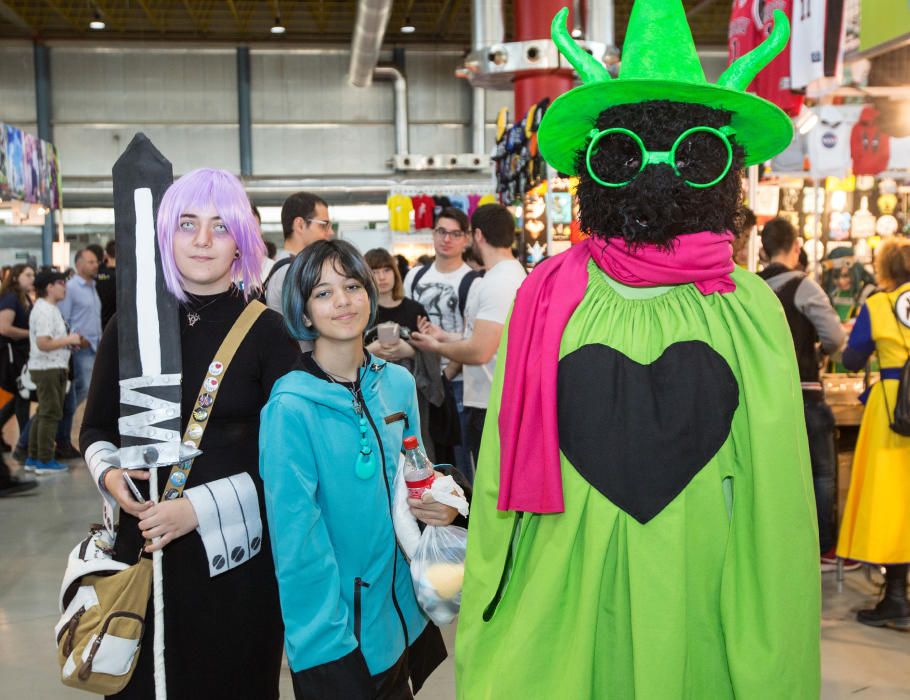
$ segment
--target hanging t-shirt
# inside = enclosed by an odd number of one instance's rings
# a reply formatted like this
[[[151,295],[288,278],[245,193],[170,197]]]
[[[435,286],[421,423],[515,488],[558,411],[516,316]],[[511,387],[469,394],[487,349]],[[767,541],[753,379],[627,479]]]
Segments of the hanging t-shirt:
[[[449,198],[445,196],[434,196],[433,199],[435,205],[434,210],[434,216],[438,217],[442,210],[452,206],[452,204]]]
[[[850,142],[853,165],[853,171],[855,175],[876,175],[886,169],[890,156],[890,137],[879,129],[877,122],[879,112],[871,104],[863,109],[859,121],[852,127]]]
[[[806,148],[805,138],[801,135],[797,129],[794,129],[793,137],[790,144],[786,149],[772,159],[771,168],[776,173],[794,173],[803,171]]]
[[[759,29],[753,17],[753,6],[754,0],[733,0],[732,10],[728,30],[728,65],[753,49],[757,44],[760,34]]]
[[[468,197],[461,195],[454,195],[449,198],[453,207],[460,209],[462,211],[467,213],[469,204]]]
[[[797,115],[803,103],[803,95],[793,92],[791,85],[790,42],[756,77],[752,85],[758,95],[776,104],[790,116]],[[755,0],[753,7],[753,16],[756,23],[760,28],[760,42],[769,36],[773,25],[773,14],[776,9],[784,12],[790,20],[792,26],[793,5],[791,0]]]
[[[809,134],[808,146],[810,162],[810,172],[816,176],[831,176],[844,177],[850,165],[850,133],[853,125],[847,121],[845,115],[833,105],[825,105],[819,111],[819,123]]]
[[[518,290],[526,276],[525,270],[516,259],[500,261],[486,272],[485,276],[473,284],[466,303],[464,337],[469,338],[473,335],[474,326],[477,321],[492,321],[504,326],[509,312]],[[479,408],[487,408],[497,357],[495,353],[491,360],[483,365],[463,365],[464,382],[464,405]]]
[[[790,51],[791,89],[803,89],[811,82],[824,76],[826,4],[825,0],[794,0],[791,24]]]
[[[499,203],[497,196],[493,194],[486,194],[481,197],[478,203],[478,206],[482,206],[488,204],[492,204]]]
[[[469,217],[471,216],[479,205],[479,202],[481,198],[480,195],[474,194],[468,195],[468,206],[467,213]]]
[[[427,195],[420,195],[415,197],[411,200],[414,212],[414,221],[415,229],[425,229],[434,227],[434,210],[435,204],[433,198]]]
[[[389,209],[389,226],[391,231],[406,232],[410,231],[410,221],[409,216],[413,209],[411,199],[404,195],[396,194],[390,196],[387,201],[387,205]]]

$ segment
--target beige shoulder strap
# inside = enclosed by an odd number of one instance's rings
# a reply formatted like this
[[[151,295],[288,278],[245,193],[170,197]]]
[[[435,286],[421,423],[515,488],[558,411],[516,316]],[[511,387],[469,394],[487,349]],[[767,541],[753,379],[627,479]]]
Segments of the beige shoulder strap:
[[[268,308],[262,303],[255,300],[250,302],[238,318],[212,359],[199,391],[193,412],[188,422],[183,438],[184,444],[195,448],[199,446],[214,405],[217,395],[229,366],[243,340],[258,318]],[[172,500],[180,497],[187,480],[193,460],[173,465],[162,499]]]

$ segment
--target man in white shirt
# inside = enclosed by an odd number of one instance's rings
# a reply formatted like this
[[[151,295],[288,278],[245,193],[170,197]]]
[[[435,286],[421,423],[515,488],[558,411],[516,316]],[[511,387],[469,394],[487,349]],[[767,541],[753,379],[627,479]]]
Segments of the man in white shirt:
[[[450,360],[464,365],[464,401],[468,444],[476,465],[496,360],[497,351],[508,314],[518,290],[527,274],[512,253],[512,245],[515,239],[515,221],[507,209],[498,203],[478,207],[471,219],[473,248],[480,256],[487,272],[480,282],[473,286],[468,296],[465,312],[465,327],[462,336],[447,332],[429,322],[421,323],[421,332],[411,335],[412,343],[419,348],[436,352]]]
[[[466,214],[458,208],[448,207],[440,211],[433,234],[435,258],[433,263],[411,269],[405,277],[404,286],[405,295],[423,305],[428,314],[430,323],[444,331],[460,338],[465,330],[464,313],[470,289],[479,283],[480,275],[464,262],[463,256],[470,240],[470,223]],[[443,355],[441,364],[445,377],[449,382],[458,413],[462,444],[454,447],[448,435],[434,435],[434,447],[439,461],[454,460],[455,466],[469,479],[471,474],[470,456],[465,446],[466,423],[464,418],[463,383],[460,363],[450,361]]]

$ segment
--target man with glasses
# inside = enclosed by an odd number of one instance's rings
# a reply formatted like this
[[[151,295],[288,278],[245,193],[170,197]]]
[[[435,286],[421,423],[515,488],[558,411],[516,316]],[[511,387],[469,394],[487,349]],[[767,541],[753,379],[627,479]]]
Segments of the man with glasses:
[[[429,321],[447,333],[461,337],[464,330],[464,313],[469,290],[481,275],[465,263],[463,255],[470,242],[470,225],[467,215],[459,209],[448,206],[439,213],[433,235],[435,258],[433,263],[411,269],[405,278],[404,287],[407,296],[422,304],[427,311]],[[454,449],[455,465],[467,476],[471,475],[470,459],[464,446],[464,438],[467,427],[464,420],[463,393],[463,381],[460,364],[450,361],[443,355],[441,362],[445,377],[451,382],[451,387],[458,413],[462,443]],[[440,427],[434,431],[434,439],[437,455],[452,455],[452,441]]]
[[[472,289],[466,305],[464,333],[460,334],[449,333],[428,322],[421,323],[421,332],[411,335],[412,343],[418,348],[439,353],[442,357],[464,365],[464,390],[463,399],[466,428],[464,434],[475,465],[478,458],[481,438],[497,359],[497,351],[512,302],[527,274],[511,252],[515,237],[515,222],[510,212],[501,204],[488,204],[477,208],[472,216],[472,248],[482,259],[487,272],[481,283]]]
[[[330,239],[334,233],[326,202],[315,194],[304,192],[297,192],[286,199],[282,207],[281,220],[284,236],[284,247],[275,255],[275,263],[264,283],[265,302],[271,308],[282,314],[282,290],[289,266],[294,256],[310,244],[317,241]]]

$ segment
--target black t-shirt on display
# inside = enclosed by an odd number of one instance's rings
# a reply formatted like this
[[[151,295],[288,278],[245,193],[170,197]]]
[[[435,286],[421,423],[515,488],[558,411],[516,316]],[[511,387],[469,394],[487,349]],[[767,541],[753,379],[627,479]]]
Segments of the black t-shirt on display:
[[[417,320],[419,316],[427,317],[427,313],[423,305],[405,296],[397,307],[390,307],[377,306],[376,318],[374,324],[365,334],[365,343],[368,345],[377,339],[376,326],[383,323],[390,322],[398,323],[401,328],[407,328],[410,333],[418,331]]]
[[[106,325],[116,310],[116,268],[102,264],[99,268],[96,278],[96,291],[101,303],[101,312],[102,330]]]

